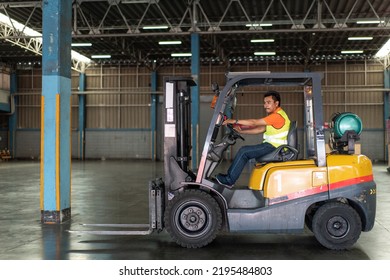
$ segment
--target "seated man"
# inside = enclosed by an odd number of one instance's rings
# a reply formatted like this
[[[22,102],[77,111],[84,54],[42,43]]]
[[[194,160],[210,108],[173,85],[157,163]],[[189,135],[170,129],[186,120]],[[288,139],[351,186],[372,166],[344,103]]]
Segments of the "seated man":
[[[227,174],[219,174],[215,177],[218,183],[229,188],[233,187],[245,166],[249,160],[259,158],[275,150],[279,146],[283,144],[287,144],[287,137],[290,124],[290,120],[284,110],[280,107],[281,101],[280,94],[275,91],[268,91],[264,96],[264,107],[268,115],[264,118],[258,119],[236,120],[228,119],[223,122],[223,125],[231,124],[235,124],[235,129],[239,131],[242,134],[257,134],[264,133],[262,144],[244,146],[240,148],[231,165],[228,170]],[[246,126],[250,129],[241,129],[240,126]]]

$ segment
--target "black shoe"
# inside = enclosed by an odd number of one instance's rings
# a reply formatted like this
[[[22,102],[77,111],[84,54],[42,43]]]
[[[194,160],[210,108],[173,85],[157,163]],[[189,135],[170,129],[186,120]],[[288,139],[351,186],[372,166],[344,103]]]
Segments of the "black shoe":
[[[235,184],[231,185],[230,184],[225,181],[227,180],[223,177],[224,176],[220,174],[215,177],[215,178],[219,185],[220,185],[227,188],[231,189],[235,186],[233,185]]]

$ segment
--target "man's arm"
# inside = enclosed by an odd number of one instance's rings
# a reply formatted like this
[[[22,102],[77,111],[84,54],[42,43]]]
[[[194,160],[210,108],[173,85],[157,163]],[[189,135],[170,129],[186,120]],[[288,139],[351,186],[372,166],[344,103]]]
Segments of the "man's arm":
[[[223,125],[232,124],[234,125],[234,128],[242,134],[259,134],[265,132],[267,123],[262,119],[250,119],[240,120],[228,119],[223,122]]]
[[[264,128],[267,124],[263,118],[259,119],[248,119],[240,120],[228,119],[223,122],[223,125],[230,124],[237,124],[247,126],[254,126],[252,127],[264,126]]]
[[[235,128],[236,130],[240,132],[240,134],[257,134],[264,133],[266,129],[266,126],[262,126],[252,127],[248,129],[244,128],[240,125],[237,125],[238,129]]]

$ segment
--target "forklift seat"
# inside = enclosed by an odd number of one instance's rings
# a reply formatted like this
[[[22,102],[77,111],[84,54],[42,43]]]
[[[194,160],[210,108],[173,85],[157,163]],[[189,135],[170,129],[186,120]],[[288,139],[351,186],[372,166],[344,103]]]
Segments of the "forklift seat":
[[[291,121],[287,137],[287,144],[278,147],[272,152],[255,160],[259,163],[280,162],[287,161],[296,160],[299,154],[297,136],[297,122],[295,121]]]

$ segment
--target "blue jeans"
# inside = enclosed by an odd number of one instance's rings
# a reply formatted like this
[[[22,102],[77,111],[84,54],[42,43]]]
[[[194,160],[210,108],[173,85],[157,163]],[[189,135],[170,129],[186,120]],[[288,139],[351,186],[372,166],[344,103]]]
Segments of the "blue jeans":
[[[254,145],[250,145],[241,147],[238,152],[228,170],[226,179],[230,185],[233,185],[238,179],[242,171],[249,160],[259,158],[269,153],[270,153],[276,149],[273,145],[266,142],[260,144]]]

